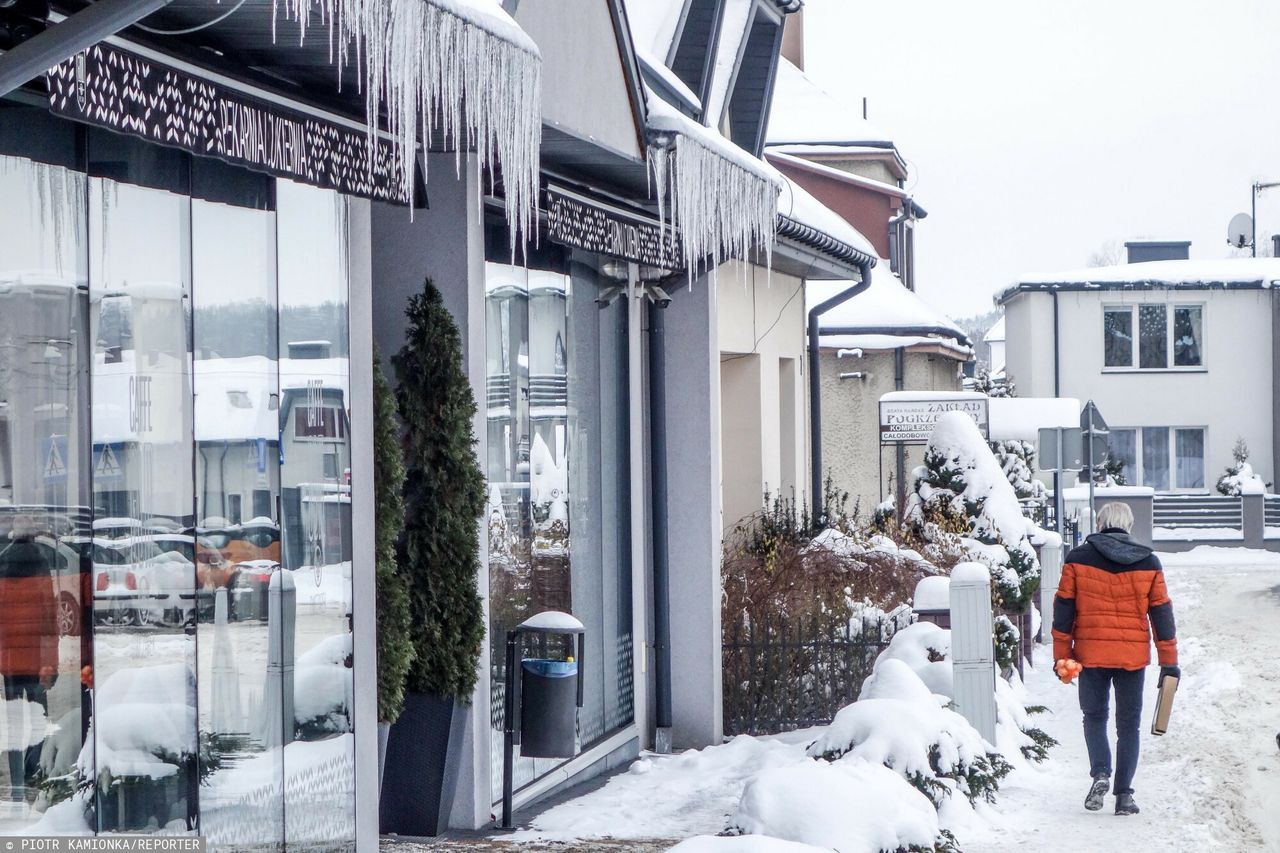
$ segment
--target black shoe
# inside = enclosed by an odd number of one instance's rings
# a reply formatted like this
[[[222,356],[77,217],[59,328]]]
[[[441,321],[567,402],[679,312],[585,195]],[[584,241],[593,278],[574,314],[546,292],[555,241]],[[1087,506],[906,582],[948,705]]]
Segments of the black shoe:
[[[1132,794],[1124,793],[1117,795],[1115,811],[1116,815],[1133,815],[1138,814],[1140,810],[1136,803]]]
[[[1104,803],[1104,798],[1110,786],[1110,780],[1109,776],[1100,775],[1095,777],[1084,804],[1086,809],[1092,811],[1097,811],[1101,809]]]

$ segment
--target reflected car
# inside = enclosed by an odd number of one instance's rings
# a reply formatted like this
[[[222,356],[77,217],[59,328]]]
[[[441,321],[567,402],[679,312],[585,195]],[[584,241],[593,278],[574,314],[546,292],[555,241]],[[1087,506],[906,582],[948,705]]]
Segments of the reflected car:
[[[109,540],[119,540],[135,536],[142,528],[142,523],[139,519],[124,517],[94,519],[92,527],[94,537]]]
[[[119,547],[117,541],[103,537],[95,537],[81,546],[91,554],[93,569],[93,610],[95,623],[107,627],[118,627],[142,624],[143,617],[139,612],[140,599],[138,589],[138,579],[126,553]]]
[[[250,561],[267,560],[280,563],[281,552],[279,526],[268,517],[255,517],[239,526],[225,550],[226,556],[235,564],[245,563]]]

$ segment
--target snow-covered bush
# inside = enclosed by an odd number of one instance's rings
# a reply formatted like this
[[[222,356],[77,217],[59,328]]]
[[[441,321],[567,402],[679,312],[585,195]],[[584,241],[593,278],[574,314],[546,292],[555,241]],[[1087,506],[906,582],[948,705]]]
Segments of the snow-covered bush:
[[[987,564],[992,574],[993,603],[1013,613],[1025,609],[1039,586],[1040,568],[1028,535],[1035,526],[1023,515],[1016,494],[973,420],[961,412],[948,412],[939,419],[926,448],[923,465],[914,470],[915,485],[906,510],[907,520],[925,542],[952,543],[957,534],[969,558]]]
[[[1248,460],[1250,452],[1245,441],[1242,437],[1236,440],[1232,453],[1233,461],[1217,481],[1216,488],[1219,493],[1226,496],[1239,496],[1243,494],[1265,494],[1266,486],[1261,477],[1254,472]]]
[[[1034,477],[1036,449],[1033,443],[1021,440],[1005,440],[992,442],[990,446],[1001,468],[1019,500],[1043,500],[1046,496],[1047,490],[1044,484]]]
[[[954,699],[953,676],[951,661],[951,632],[930,623],[916,623],[898,632],[877,659],[871,676],[864,683],[859,699],[880,698],[909,698],[909,693],[901,686],[904,682],[900,667],[902,663],[911,669],[928,690],[949,702]],[[1024,690],[1016,671],[1012,671],[1007,679],[996,679],[997,727],[996,750],[1009,761],[1016,762],[1019,756],[1032,761],[1042,761],[1056,741],[1046,733],[1034,726],[1022,700]]]
[[[995,648],[994,656],[996,665],[1000,672],[1007,678],[1017,664],[1017,660],[1020,649],[1020,631],[1008,617],[1002,614],[995,617],[993,627],[993,633]]]
[[[808,751],[810,756],[831,761],[859,759],[881,764],[900,774],[939,807],[957,790],[971,802],[982,799],[993,803],[1000,781],[1011,767],[962,715],[940,705],[939,700],[905,662],[889,659],[878,666],[876,681],[860,700],[844,708]]]
[[[764,770],[747,784],[730,825],[730,833],[758,834],[844,853],[892,853],[899,850],[932,851],[948,841],[939,828],[937,814],[930,800],[909,786],[902,777],[878,763],[852,758],[836,762],[816,761]]]

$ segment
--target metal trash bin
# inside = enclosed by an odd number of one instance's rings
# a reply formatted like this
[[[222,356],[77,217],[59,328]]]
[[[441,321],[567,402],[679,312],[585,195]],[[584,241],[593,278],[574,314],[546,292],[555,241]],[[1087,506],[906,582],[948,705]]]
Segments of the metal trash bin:
[[[555,758],[572,758],[576,753],[577,684],[578,664],[572,660],[523,659],[521,668],[520,753],[526,757]]]

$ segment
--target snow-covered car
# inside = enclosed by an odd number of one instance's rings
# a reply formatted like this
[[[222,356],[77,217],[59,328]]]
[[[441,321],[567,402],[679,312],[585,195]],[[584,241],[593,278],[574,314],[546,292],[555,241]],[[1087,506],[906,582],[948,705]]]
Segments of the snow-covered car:
[[[163,536],[143,536],[113,540],[96,537],[92,547],[94,570],[94,617],[99,624],[117,626],[125,625],[186,624],[193,619],[195,608],[195,573],[193,562],[183,553],[191,543],[184,543],[180,534],[175,542],[170,540],[171,533]]]
[[[80,544],[91,555],[93,578],[93,609],[95,624],[112,627],[142,624],[143,617],[138,610],[140,601],[137,577],[127,555],[114,540],[103,537],[96,537]]]
[[[253,561],[267,560],[279,563],[281,554],[280,535],[279,525],[267,517],[256,517],[240,525],[224,550],[231,561],[238,564]]]

